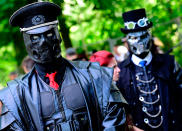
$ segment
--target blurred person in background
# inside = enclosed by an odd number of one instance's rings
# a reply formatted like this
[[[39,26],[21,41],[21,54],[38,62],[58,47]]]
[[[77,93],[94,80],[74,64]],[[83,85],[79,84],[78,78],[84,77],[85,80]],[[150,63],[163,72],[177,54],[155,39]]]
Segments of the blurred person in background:
[[[24,72],[25,73],[26,73],[30,72],[34,65],[34,61],[28,56],[26,56],[23,60],[21,66]]]
[[[124,44],[127,42],[122,40],[124,39],[120,40],[122,39],[120,39],[118,40],[117,41],[113,48],[114,56],[116,60],[118,63],[124,60],[129,56],[129,52],[127,48],[127,44]]]
[[[119,52],[118,50],[119,46],[123,45],[122,44],[120,38],[119,41],[118,39],[113,47],[113,53],[115,58],[117,62],[121,62],[122,61],[122,57]]]
[[[10,25],[20,27],[24,40],[25,46],[30,57],[35,63],[35,65],[31,71],[21,78],[8,82],[7,87],[0,91],[0,108],[1,112],[0,117],[0,130],[33,131],[93,131],[123,130],[125,127],[125,121],[126,119],[124,110],[122,107],[122,102],[114,97],[120,97],[118,93],[110,91],[112,82],[112,69],[102,67],[97,63],[82,61],[68,61],[62,57],[60,43],[62,42],[58,29],[58,22],[57,18],[60,14],[61,10],[59,6],[50,2],[36,2],[27,5],[19,9],[10,17]]]
[[[151,42],[151,50],[152,54],[163,54],[164,52],[159,48],[161,47],[165,46],[164,45],[157,37],[152,37]]]
[[[18,77],[18,73],[15,71],[11,72],[9,75],[9,79],[12,80],[13,80]]]
[[[85,51],[84,50],[80,50],[78,53],[78,58],[74,60],[87,61],[88,61],[88,57]]]
[[[78,55],[75,48],[69,47],[71,48],[66,49],[66,59],[72,61],[73,61],[78,58]]]
[[[102,66],[110,67],[114,69],[113,77],[113,81],[115,81],[115,82],[119,79],[119,75],[120,69],[118,67],[117,62],[113,54],[107,51],[103,50],[101,51],[96,52],[90,57],[90,61],[93,62],[100,62],[98,63]]]
[[[130,55],[126,60],[122,62],[118,65],[120,69],[120,77],[117,83],[118,87],[129,104],[131,116],[130,118],[131,126],[136,126],[142,130],[149,131],[178,131],[182,130],[182,101],[181,97],[182,93],[182,71],[179,65],[175,60],[174,57],[166,54],[162,54],[156,53],[157,50],[151,51],[152,42],[152,38],[150,30],[148,29],[152,27],[152,22],[147,19],[145,9],[136,9],[138,10],[133,10],[123,13],[124,25],[126,26],[120,30],[126,35],[127,41],[129,47]]]
[[[129,52],[127,48],[125,47],[127,46],[122,45],[120,46],[119,46],[117,50],[118,50],[118,52],[120,55],[120,61],[117,62],[121,62],[128,58],[129,54]]]
[[[122,41],[123,45],[127,48],[128,51],[129,49],[127,41],[127,38],[125,37],[123,37],[121,41]]]

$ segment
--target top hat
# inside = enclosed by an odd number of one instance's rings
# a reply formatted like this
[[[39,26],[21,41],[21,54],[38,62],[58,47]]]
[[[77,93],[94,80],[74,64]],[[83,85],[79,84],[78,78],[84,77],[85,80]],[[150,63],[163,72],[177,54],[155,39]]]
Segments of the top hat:
[[[148,18],[146,17],[146,13],[144,8],[140,9],[130,11],[123,13],[122,17],[123,17],[125,28],[121,28],[121,31],[126,34],[130,32],[134,32],[148,29],[148,28],[152,27],[152,22],[148,21]]]
[[[23,7],[18,10],[11,16],[9,21],[10,25],[15,26],[19,26],[21,31],[26,31],[37,28],[46,26],[51,25],[58,23],[57,18],[60,14],[60,7],[57,5],[53,3],[49,2],[34,2],[36,3],[29,4]]]

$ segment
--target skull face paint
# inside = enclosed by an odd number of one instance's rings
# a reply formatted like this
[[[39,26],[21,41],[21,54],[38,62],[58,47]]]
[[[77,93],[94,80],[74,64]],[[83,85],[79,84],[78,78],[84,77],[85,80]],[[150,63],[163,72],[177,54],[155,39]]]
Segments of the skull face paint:
[[[141,31],[129,33],[127,35],[127,41],[131,52],[136,55],[138,56],[142,56],[144,54],[148,54],[149,50],[150,52],[151,44],[151,36],[149,31],[147,30],[145,31]]]
[[[53,27],[44,31],[41,31],[41,33],[40,33],[40,29],[34,30],[33,33],[27,32],[23,32],[23,35],[26,48],[29,55],[35,62],[40,63],[47,63],[51,62],[60,57],[61,57],[61,51],[60,44],[61,40],[57,27]]]

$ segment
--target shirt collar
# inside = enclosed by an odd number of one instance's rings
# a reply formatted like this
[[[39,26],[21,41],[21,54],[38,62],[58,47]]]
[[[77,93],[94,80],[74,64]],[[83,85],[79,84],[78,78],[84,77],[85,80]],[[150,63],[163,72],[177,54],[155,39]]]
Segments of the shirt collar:
[[[150,51],[147,56],[143,59],[142,59],[137,56],[133,54],[132,55],[131,59],[134,64],[141,67],[141,65],[139,63],[142,61],[147,61],[146,65],[149,65],[152,59],[152,54]]]

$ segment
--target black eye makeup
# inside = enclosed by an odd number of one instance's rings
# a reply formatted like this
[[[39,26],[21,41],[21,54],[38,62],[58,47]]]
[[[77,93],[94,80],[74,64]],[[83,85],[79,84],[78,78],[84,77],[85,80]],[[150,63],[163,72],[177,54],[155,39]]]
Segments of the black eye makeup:
[[[128,39],[135,40],[139,38],[135,36],[129,36]]]
[[[139,38],[143,39],[146,38],[148,35],[148,33],[146,33]]]

